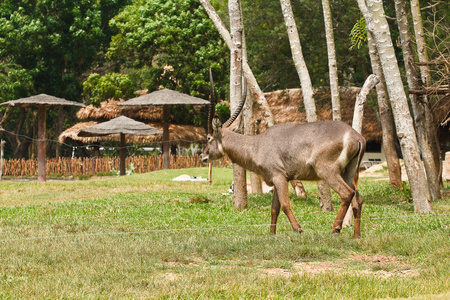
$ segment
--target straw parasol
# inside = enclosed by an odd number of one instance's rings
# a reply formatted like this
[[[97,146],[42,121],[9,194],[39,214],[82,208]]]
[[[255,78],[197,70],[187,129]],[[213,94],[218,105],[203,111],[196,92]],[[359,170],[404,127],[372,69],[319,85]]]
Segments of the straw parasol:
[[[21,107],[38,107],[38,182],[46,182],[46,146],[45,142],[46,138],[46,108],[49,106],[77,106],[84,107],[85,105],[81,103],[76,102],[67,100],[53,96],[44,94],[41,94],[33,96],[5,102],[0,104],[0,106],[5,106],[7,105]]]
[[[136,121],[130,118],[124,116],[120,116],[109,121],[85,128],[80,131],[79,136],[83,136],[90,137],[95,136],[120,135],[120,175],[125,175],[125,162],[126,150],[125,143],[126,145],[125,135],[135,135],[142,136],[155,135],[162,134],[162,131],[147,125],[141,122]]]
[[[205,129],[191,125],[170,124],[169,127],[170,136],[169,145],[181,145],[187,147],[193,142],[201,143],[206,140]],[[120,135],[95,136],[89,137],[79,135],[80,131],[84,129],[102,123],[95,121],[89,121],[87,122],[80,122],[62,132],[58,139],[61,144],[66,142],[67,138],[75,141],[79,141],[85,144],[90,144],[105,141],[120,141]],[[127,137],[127,142],[135,144],[142,144],[161,143],[163,139],[162,135],[139,136],[133,135]],[[163,127],[163,123],[150,123],[144,122],[148,125],[162,131]]]
[[[152,105],[156,106],[161,105],[163,106],[163,152],[164,168],[167,169],[169,168],[169,125],[170,109],[170,105],[208,105],[211,103],[206,100],[190,96],[173,90],[163,89],[147,94],[129,100],[118,104],[120,106],[143,106]]]

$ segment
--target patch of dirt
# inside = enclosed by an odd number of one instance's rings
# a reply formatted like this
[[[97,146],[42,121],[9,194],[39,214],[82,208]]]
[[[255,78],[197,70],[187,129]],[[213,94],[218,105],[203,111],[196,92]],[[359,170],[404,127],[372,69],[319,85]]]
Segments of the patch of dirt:
[[[287,277],[295,275],[312,274],[311,275],[328,272],[345,272],[355,274],[364,274],[377,276],[383,278],[388,278],[392,276],[405,276],[412,277],[417,276],[420,274],[418,269],[415,269],[411,266],[398,260],[395,256],[369,255],[353,255],[348,258],[339,260],[332,262],[296,262],[291,269],[274,268],[264,269],[264,273],[265,273],[271,276],[282,276]]]

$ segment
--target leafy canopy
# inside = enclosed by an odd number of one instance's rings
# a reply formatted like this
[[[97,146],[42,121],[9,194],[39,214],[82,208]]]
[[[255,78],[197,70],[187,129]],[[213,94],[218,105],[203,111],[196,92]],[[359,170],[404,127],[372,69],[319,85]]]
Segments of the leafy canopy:
[[[205,98],[209,95],[209,83],[208,70],[212,67],[216,83],[217,93],[223,97],[227,91],[228,55],[228,50],[214,26],[197,0],[158,0],[152,1],[138,0],[110,21],[110,26],[118,32],[112,39],[108,53],[110,59],[123,62],[126,67],[144,72],[143,88],[147,88],[151,91],[155,90],[161,86],[171,89],[175,89],[188,94]]]

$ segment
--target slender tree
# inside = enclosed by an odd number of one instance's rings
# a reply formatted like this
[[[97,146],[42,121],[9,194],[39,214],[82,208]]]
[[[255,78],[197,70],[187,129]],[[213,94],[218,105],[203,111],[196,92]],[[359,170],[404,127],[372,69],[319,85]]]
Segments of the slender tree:
[[[411,13],[412,17],[418,56],[420,64],[420,74],[422,82],[425,87],[429,87],[431,84],[431,77],[428,65],[428,55],[421,13],[420,5],[418,0],[411,0]],[[442,170],[441,168],[442,164],[440,150],[440,146],[437,134],[437,128],[435,119],[432,110],[432,97],[425,94],[423,98],[424,108],[424,113],[426,120],[426,133],[429,144],[430,150],[433,156],[434,161],[433,163],[437,168],[432,176],[435,177],[439,177],[439,182],[441,183]],[[440,193],[438,194],[432,192],[432,198],[440,197]]]
[[[229,0],[230,33],[231,37],[230,58],[230,98],[231,112],[233,114],[241,100],[242,94],[242,81],[243,43],[243,26],[240,0]],[[233,164],[234,200],[234,207],[243,209],[247,207],[246,169],[236,164]]]
[[[435,165],[436,160],[434,159],[429,135],[427,132],[428,126],[427,128],[426,106],[425,102],[420,100],[418,94],[410,94],[410,98],[414,115],[416,131],[421,150],[423,162],[425,167],[426,174],[432,200],[436,200],[441,198],[440,190],[439,167]],[[416,69],[414,56],[406,9],[406,5],[404,0],[396,0],[395,3],[396,16],[399,29],[402,49],[407,81],[409,89],[419,89],[419,74]]]
[[[384,77],[382,70],[381,64],[377,50],[371,34],[369,31],[367,35],[368,44],[373,73],[381,80],[376,86],[376,89],[380,121],[382,130],[382,143],[386,158],[389,174],[390,185],[400,188],[402,187],[401,167],[395,145],[396,138],[396,133],[394,120],[386,89]]]
[[[274,119],[272,113],[261,89],[260,88],[252,71],[246,60],[244,60],[242,68],[245,76],[255,98],[262,111],[262,114],[268,126],[272,126],[274,123]],[[223,39],[230,49],[232,46],[232,41],[230,33],[211,4],[208,0],[198,0],[202,5],[206,11],[209,17],[213,22]]]
[[[292,56],[300,81],[306,114],[307,122],[313,122],[317,121],[316,109],[312,84],[308,69],[303,55],[302,48],[293,12],[290,0],[280,0],[281,7],[290,43]],[[318,184],[320,205],[324,211],[334,210],[331,201],[331,192],[329,186],[323,181],[319,181]],[[300,190],[304,187],[297,181],[293,181],[294,188],[298,187]]]
[[[387,88],[392,105],[397,133],[399,137],[413,199],[415,212],[431,212],[430,195],[425,175],[420,156],[412,119],[408,109],[407,98],[403,86],[399,69],[392,42],[389,27],[385,15],[382,0],[357,0],[360,9],[366,21],[367,30],[372,33],[380,58],[385,79],[387,83]]]
[[[341,116],[340,101],[338,79],[337,64],[335,46],[333,30],[331,11],[330,7],[329,0],[322,0],[322,4],[324,17],[325,29],[327,44],[327,50],[329,73],[330,85],[332,108],[333,116],[333,120],[341,120]]]

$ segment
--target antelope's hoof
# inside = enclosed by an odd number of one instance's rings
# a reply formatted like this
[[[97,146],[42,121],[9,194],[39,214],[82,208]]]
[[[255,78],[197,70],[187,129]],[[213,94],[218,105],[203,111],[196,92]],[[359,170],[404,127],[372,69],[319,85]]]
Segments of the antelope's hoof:
[[[300,234],[304,231],[300,228],[298,229],[294,229],[294,232],[296,232]]]

